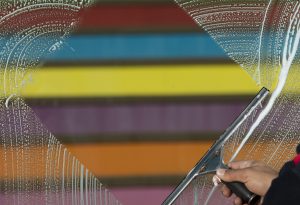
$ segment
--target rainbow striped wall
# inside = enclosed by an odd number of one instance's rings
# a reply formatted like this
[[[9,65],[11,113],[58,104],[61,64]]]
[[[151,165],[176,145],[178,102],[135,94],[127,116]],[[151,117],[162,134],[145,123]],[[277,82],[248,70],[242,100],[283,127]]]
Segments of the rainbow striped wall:
[[[83,18],[78,29],[64,44],[64,48],[54,54],[47,56],[45,66],[32,74],[30,83],[23,92],[28,102],[48,128],[85,164],[110,187],[124,204],[138,205],[159,204],[164,198],[205,152],[214,140],[237,116],[259,89],[247,74],[231,61],[209,36],[200,29],[173,1],[165,0],[111,0],[101,1],[82,13]]]

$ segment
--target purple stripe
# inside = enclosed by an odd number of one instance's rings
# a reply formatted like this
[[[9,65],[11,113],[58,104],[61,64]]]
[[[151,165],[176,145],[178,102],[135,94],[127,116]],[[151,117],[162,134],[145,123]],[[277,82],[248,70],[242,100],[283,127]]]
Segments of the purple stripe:
[[[60,134],[72,136],[81,135],[114,134],[145,134],[158,133],[162,134],[187,133],[200,133],[219,132],[224,130],[239,114],[247,105],[241,102],[237,103],[200,103],[194,103],[168,104],[164,103],[158,104],[138,104],[106,105],[96,105],[52,107],[40,106],[33,107],[33,109],[41,119],[44,124],[54,133],[60,135]]]

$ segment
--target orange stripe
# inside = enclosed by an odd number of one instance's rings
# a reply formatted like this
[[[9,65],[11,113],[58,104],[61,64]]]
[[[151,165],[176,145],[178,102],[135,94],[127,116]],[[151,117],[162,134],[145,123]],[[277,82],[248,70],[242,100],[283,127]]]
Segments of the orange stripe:
[[[139,143],[117,144],[95,144],[73,145],[68,145],[69,150],[95,174],[95,175],[103,177],[110,177],[119,176],[123,177],[130,176],[138,176],[169,175],[185,175],[197,162],[209,148],[212,144],[212,141],[202,141],[200,142],[187,142],[153,143]]]
[[[151,176],[174,175],[185,175],[196,163],[212,144],[212,141],[204,141],[202,142],[170,142],[164,143],[160,142],[144,143],[104,144],[77,144],[67,145],[68,150],[91,171],[97,176],[102,177],[128,177]],[[5,156],[5,162],[0,163],[0,181],[4,177],[7,179],[19,178],[21,180],[34,177],[41,178],[45,177],[47,158],[57,164],[50,165],[55,166],[60,165],[58,172],[62,170],[63,148],[59,154],[55,149],[51,152],[47,151],[47,147],[33,146],[27,149],[8,148],[5,152],[4,149],[0,149],[1,156]],[[58,156],[60,156],[60,163],[56,162]],[[49,164],[47,169],[51,168]],[[60,176],[60,173],[55,173]]]

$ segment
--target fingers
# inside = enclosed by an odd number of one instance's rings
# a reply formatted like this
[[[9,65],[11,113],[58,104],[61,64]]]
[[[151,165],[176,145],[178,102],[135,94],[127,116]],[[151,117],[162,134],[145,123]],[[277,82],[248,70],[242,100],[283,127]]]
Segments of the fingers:
[[[234,204],[237,205],[242,205],[243,204],[241,199],[238,197],[234,199]]]
[[[224,197],[228,198],[232,196],[233,193],[231,191],[227,186],[223,185],[221,189],[221,193],[222,193]],[[242,201],[239,197],[235,197],[233,201],[233,204],[236,205],[242,205]]]
[[[238,181],[244,183],[246,183],[248,179],[248,177],[249,171],[246,169],[231,170],[231,169],[226,170],[224,169],[218,169],[217,172],[217,176],[222,180],[228,182]]]
[[[228,198],[231,197],[233,193],[231,191],[227,186],[223,185],[221,189],[221,193],[222,193],[224,197]],[[242,201],[239,197],[235,197],[233,203],[235,205],[242,205]]]
[[[263,199],[265,198],[262,197],[259,203],[259,205],[262,205],[263,203]]]
[[[232,193],[231,191],[227,186],[223,185],[221,189],[222,194],[226,197],[228,198],[231,197]]]
[[[240,169],[247,168],[253,166],[254,161],[236,161],[235,162],[231,162],[227,165],[231,168],[234,169]]]
[[[256,166],[260,166],[264,165],[263,163],[256,161],[250,160],[248,161],[241,161],[231,162],[227,165],[231,168],[234,169],[242,169],[251,167]]]

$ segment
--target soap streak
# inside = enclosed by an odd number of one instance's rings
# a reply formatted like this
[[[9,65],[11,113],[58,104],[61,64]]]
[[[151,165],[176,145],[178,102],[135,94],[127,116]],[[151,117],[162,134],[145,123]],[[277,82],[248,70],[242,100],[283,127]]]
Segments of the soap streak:
[[[297,18],[297,12],[299,12],[299,4],[297,4],[297,8],[291,20],[290,19],[289,27],[287,31],[287,35],[285,41],[282,59],[282,65],[279,77],[278,83],[266,106],[263,110],[259,115],[258,117],[251,127],[249,131],[242,141],[240,145],[237,149],[236,151],[231,158],[230,161],[234,161],[234,160],[237,156],[248,140],[255,130],[265,118],[269,113],[273,107],[274,103],[281,93],[283,89],[287,79],[290,68],[297,52],[297,49],[299,45],[300,37],[299,26],[300,22]],[[295,20],[297,21],[297,30],[294,42],[294,44],[289,46],[290,35],[292,31],[293,30],[291,30]],[[288,52],[289,49],[292,49],[291,52]]]

